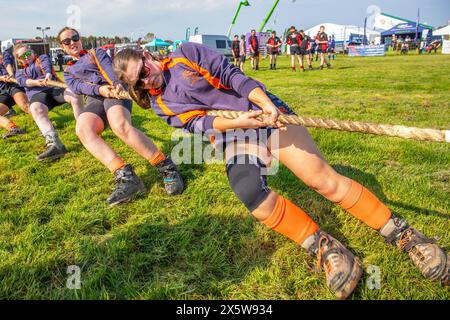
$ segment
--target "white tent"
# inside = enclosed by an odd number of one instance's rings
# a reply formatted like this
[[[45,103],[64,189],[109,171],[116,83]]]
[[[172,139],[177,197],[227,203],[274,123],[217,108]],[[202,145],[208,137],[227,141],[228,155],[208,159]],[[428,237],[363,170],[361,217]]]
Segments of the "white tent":
[[[450,25],[447,26],[437,30],[433,31],[433,36],[446,36],[450,35]]]
[[[315,26],[306,30],[305,29],[305,33],[311,37],[315,37],[319,30],[322,24],[325,28],[325,32],[329,36],[334,36],[336,44],[340,44],[344,43],[348,44],[352,35],[357,35],[362,37],[364,34],[364,28],[352,25],[341,25],[330,23],[324,23]],[[380,32],[375,31],[366,29],[366,36],[369,42],[376,41],[380,38]]]

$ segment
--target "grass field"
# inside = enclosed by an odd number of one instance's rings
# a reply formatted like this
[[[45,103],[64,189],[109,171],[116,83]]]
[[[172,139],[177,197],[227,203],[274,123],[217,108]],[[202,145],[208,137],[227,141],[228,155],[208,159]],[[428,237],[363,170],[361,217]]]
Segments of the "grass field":
[[[180,165],[187,187],[183,195],[172,198],[166,195],[155,170],[106,130],[104,137],[124,158],[132,164],[149,189],[149,196],[132,203],[110,209],[105,201],[113,186],[113,179],[109,172],[82,147],[74,132],[75,123],[69,107],[64,106],[51,113],[51,118],[70,152],[63,160],[49,164],[36,163],[35,156],[43,150],[44,142],[32,120],[21,113],[14,120],[29,132],[24,137],[0,142],[0,299],[335,299],[326,287],[324,275],[314,271],[316,261],[295,244],[255,222],[233,194],[228,184],[223,164]],[[450,129],[450,56],[437,55],[425,56],[410,55],[367,58],[337,57],[332,70],[291,73],[286,57],[281,57],[276,71],[268,71],[268,61],[263,61],[261,72],[247,72],[262,82],[301,115],[335,119]],[[429,236],[440,236],[439,243],[448,251],[450,244],[450,146],[445,144],[409,141],[400,139],[311,129],[311,133],[323,153],[336,170],[362,183],[374,192],[396,213]],[[424,279],[407,256],[384,242],[379,235],[305,186],[283,167],[277,177],[269,177],[269,186],[304,208],[322,228],[338,238],[361,259],[365,268],[373,264],[381,270],[381,289],[372,291],[366,286],[367,272],[351,299],[450,299],[450,290]],[[170,138],[173,130],[151,112],[134,108],[134,124],[145,132],[168,154],[175,144]],[[81,290],[66,289],[67,267],[74,264],[81,268]]]

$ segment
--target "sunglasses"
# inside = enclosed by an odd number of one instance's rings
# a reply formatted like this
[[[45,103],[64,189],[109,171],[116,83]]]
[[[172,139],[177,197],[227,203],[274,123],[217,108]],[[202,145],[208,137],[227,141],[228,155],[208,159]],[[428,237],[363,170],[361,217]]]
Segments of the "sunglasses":
[[[67,38],[61,41],[62,44],[66,45],[70,45],[72,43],[70,42],[75,42],[74,43],[79,41],[80,40],[80,36],[77,34],[76,34],[71,37],[72,38]]]
[[[23,60],[32,55],[32,51],[30,50],[27,51],[21,55],[20,54],[19,59]]]

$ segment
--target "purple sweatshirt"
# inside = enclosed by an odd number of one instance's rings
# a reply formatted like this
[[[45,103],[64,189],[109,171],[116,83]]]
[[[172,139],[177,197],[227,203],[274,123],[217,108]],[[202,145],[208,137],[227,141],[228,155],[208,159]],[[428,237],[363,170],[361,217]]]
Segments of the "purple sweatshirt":
[[[188,42],[179,47],[169,58],[163,61],[163,74],[166,85],[161,94],[152,98],[151,105],[154,111],[170,125],[176,127],[184,128],[190,132],[205,132],[213,128],[213,122],[216,117],[206,115],[207,110],[217,109],[238,111],[259,110],[259,108],[248,100],[248,96],[253,89],[261,88],[265,91],[264,86],[255,80],[244,75],[240,69],[228,63],[228,59],[206,46]]]
[[[21,70],[17,70],[15,75],[18,82],[20,86],[25,88],[26,94],[30,101],[34,95],[38,93],[49,89],[51,87],[26,87],[26,80],[30,79],[37,80],[41,80],[45,79],[45,75],[50,73],[52,76],[51,80],[55,81],[59,81],[53,69],[50,57],[47,55],[40,55],[32,64]]]
[[[13,71],[15,66],[14,63],[14,59],[12,55],[8,52],[6,51],[4,52],[3,53],[3,62],[4,63],[0,64],[0,76],[5,76],[9,75],[6,68],[9,64],[10,65],[13,67]],[[2,90],[6,88],[7,84],[3,82],[0,82],[0,90]]]
[[[107,54],[105,50],[101,48],[91,50],[84,54],[72,65],[65,70],[64,75],[64,79],[70,90],[79,95],[100,96],[99,90],[101,86],[122,84],[117,78],[112,69],[112,60]]]

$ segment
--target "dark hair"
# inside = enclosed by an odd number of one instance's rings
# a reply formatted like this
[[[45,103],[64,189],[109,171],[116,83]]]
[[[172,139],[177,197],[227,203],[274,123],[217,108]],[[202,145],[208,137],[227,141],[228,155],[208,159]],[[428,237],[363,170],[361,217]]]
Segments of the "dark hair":
[[[296,27],[295,26],[291,26],[290,29],[294,29],[295,31]]]
[[[237,35],[237,34],[233,36],[235,37],[240,37]]]
[[[59,31],[58,35],[57,36],[58,42],[61,42],[60,36],[62,36],[60,35],[66,31],[70,31],[68,30],[75,32],[78,36],[79,34],[79,33],[76,29],[69,27],[65,26],[67,27],[65,27]]]
[[[256,30],[254,29],[252,29],[251,32],[256,32]]]
[[[241,39],[245,39],[246,36],[245,35],[241,35]]]

